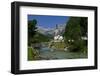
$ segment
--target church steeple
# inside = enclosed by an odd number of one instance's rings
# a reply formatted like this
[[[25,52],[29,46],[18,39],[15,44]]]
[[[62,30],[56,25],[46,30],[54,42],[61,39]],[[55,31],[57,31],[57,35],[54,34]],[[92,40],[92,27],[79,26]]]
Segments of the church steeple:
[[[58,29],[58,25],[56,23],[56,29]]]
[[[64,37],[60,35],[60,30],[57,24],[56,25],[55,29],[56,28],[54,31],[54,42],[57,42],[64,41],[63,38]]]
[[[55,31],[54,32],[55,36],[59,35],[59,31],[58,26],[56,23]]]

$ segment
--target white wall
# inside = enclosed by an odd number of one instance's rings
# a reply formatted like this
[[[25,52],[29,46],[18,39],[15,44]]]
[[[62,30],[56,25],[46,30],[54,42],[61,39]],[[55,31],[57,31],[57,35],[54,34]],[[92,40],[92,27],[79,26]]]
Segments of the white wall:
[[[11,45],[11,40],[10,38],[11,34],[10,30],[11,30],[11,6],[10,7],[11,2],[15,1],[13,0],[1,0],[0,5],[0,76],[12,76],[14,75],[10,73],[10,65],[11,47],[10,49]],[[100,13],[100,0],[20,0],[23,1],[38,2],[52,3],[65,4],[70,4],[79,5],[83,5],[98,6],[99,7],[99,11],[98,9],[99,13]],[[79,75],[84,76],[99,76],[100,72],[100,67],[99,70],[93,70],[77,71],[70,71],[50,73],[45,73],[35,74],[33,75],[35,76],[56,76],[54,75],[59,76],[81,76]],[[99,39],[98,37],[99,40],[97,41],[100,42],[100,34],[98,35]],[[98,16],[98,20],[100,20],[100,14]],[[26,76],[32,75],[34,74],[30,74],[26,74]],[[100,51],[98,52],[99,56],[98,57],[100,58]],[[100,59],[97,60],[99,60],[99,68],[100,66]],[[98,27],[99,29],[100,27],[99,25]],[[99,31],[99,32],[100,33],[100,28]],[[100,49],[100,48],[98,49],[99,51]],[[100,21],[99,23],[98,26],[100,23]],[[99,44],[100,46],[100,43],[98,43]],[[23,76],[22,74],[21,76]]]

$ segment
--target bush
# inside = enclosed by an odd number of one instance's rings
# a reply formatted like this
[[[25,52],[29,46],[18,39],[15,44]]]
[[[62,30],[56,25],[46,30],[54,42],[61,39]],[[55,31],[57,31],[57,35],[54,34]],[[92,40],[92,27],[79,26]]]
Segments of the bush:
[[[86,44],[85,46],[85,41],[81,40],[76,40],[78,41],[74,41],[69,47],[69,50],[73,52],[82,52],[87,51]]]
[[[33,60],[34,58],[33,52],[32,48],[28,48],[28,60]]]
[[[28,60],[30,61],[31,60],[35,60],[39,59],[39,53],[36,49],[32,49],[31,47],[29,48],[28,49]]]

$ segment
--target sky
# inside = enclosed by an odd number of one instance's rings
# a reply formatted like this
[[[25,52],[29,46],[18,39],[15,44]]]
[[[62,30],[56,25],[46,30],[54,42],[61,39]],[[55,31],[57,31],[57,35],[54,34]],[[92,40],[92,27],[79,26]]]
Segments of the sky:
[[[69,17],[67,16],[57,16],[43,15],[28,15],[28,20],[32,20],[35,19],[37,20],[37,25],[38,25],[44,28],[56,28],[54,27],[58,24],[66,24],[69,19]]]

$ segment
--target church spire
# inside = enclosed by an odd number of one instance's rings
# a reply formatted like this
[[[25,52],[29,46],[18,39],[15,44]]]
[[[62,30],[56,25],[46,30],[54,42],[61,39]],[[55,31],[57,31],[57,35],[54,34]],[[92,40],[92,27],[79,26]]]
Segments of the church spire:
[[[58,29],[58,25],[56,23],[56,29]]]

